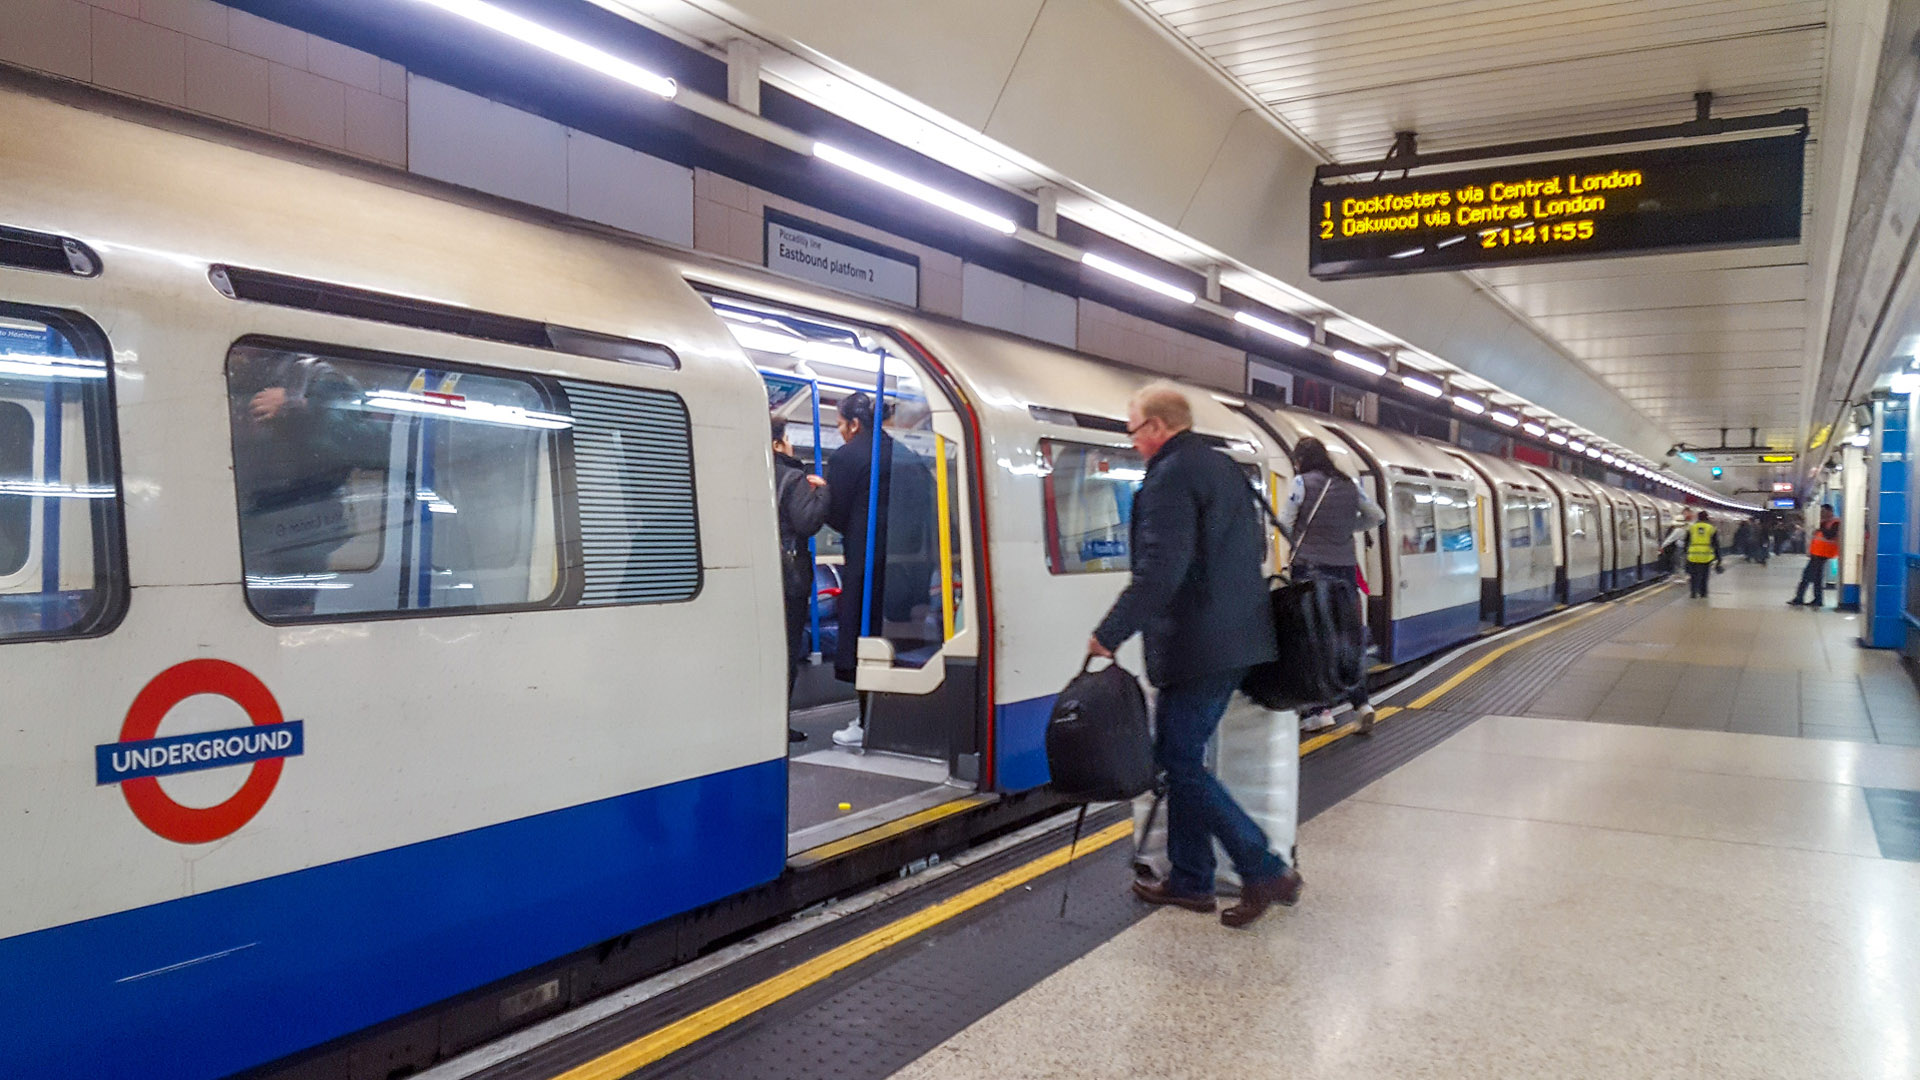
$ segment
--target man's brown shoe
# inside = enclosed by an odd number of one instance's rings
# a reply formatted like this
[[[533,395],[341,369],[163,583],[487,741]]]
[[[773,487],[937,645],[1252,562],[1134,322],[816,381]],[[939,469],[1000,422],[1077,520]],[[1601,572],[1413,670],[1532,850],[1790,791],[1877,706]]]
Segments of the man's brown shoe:
[[[1262,916],[1271,905],[1293,906],[1297,901],[1304,885],[1302,876],[1290,867],[1279,877],[1244,883],[1239,902],[1221,912],[1221,924],[1238,929],[1250,924]]]
[[[1136,880],[1132,887],[1134,894],[1150,904],[1175,906],[1196,912],[1209,913],[1216,909],[1215,898],[1209,894],[1192,894],[1174,891],[1167,883],[1142,880]]]

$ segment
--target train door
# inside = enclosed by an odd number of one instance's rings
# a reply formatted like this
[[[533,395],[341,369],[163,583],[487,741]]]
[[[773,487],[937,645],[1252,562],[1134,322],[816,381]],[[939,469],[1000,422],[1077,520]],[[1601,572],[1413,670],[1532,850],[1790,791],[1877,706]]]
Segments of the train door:
[[[975,560],[976,524],[967,427],[952,395],[908,347],[890,333],[844,320],[732,296],[708,298],[761,372],[769,394],[770,430],[779,425],[802,473],[825,481],[801,480],[825,502],[825,526],[811,538],[812,579],[802,585],[804,610],[796,611],[790,765],[790,850],[803,850],[940,803],[981,780],[984,714],[979,664],[983,643],[976,613]]]
[[[1631,500],[1623,493],[1609,493],[1612,504],[1617,544],[1615,565],[1616,587],[1623,588],[1640,581],[1640,531],[1637,511]]]

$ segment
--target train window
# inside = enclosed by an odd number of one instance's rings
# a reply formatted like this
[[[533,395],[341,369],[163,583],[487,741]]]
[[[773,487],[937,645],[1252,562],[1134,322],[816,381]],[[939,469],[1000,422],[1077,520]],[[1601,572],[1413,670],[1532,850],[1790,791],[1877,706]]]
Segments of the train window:
[[[111,404],[111,377],[105,341],[92,325],[72,315],[0,303],[0,642],[90,635],[107,631],[125,606],[126,590]]]
[[[1043,481],[1044,510],[1049,570],[1055,575],[1130,570],[1129,528],[1133,498],[1145,476],[1145,464],[1134,450],[1042,440],[1040,452],[1048,470]]]
[[[1530,547],[1534,543],[1529,501],[1526,495],[1515,491],[1505,491],[1502,499],[1507,548],[1517,549]]]
[[[562,381],[572,432],[571,444],[579,526],[582,580],[578,602],[586,606],[632,603],[659,603],[689,600],[700,590],[701,572],[690,419],[683,399],[668,391]]]
[[[1472,497],[1467,489],[1436,486],[1434,490],[1434,512],[1439,550],[1445,551],[1472,551],[1474,544],[1472,529]]]
[[[1392,494],[1397,525],[1400,532],[1400,550],[1403,555],[1432,553],[1438,550],[1437,543],[1434,490],[1427,484],[1399,482],[1394,485]]]
[[[1552,502],[1536,494],[1531,500],[1532,518],[1532,527],[1537,544],[1548,544],[1551,540],[1550,516],[1552,508]]]
[[[18,401],[0,399],[0,477],[22,478],[17,483],[24,484],[34,471],[34,451],[35,427],[33,415]],[[32,500],[25,493],[11,494],[0,488],[0,579],[17,575],[25,566],[30,554],[33,510]]]
[[[1566,503],[1566,513],[1568,537],[1570,541],[1584,540],[1589,534],[1593,509],[1591,504],[1583,500],[1568,499]]]

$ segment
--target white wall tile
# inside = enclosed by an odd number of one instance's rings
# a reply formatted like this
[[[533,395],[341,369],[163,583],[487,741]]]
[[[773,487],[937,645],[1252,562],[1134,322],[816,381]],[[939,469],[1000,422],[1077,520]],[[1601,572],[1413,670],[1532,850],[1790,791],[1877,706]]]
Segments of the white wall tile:
[[[567,132],[568,214],[689,247],[694,243],[694,171],[576,130]]]
[[[965,320],[1069,348],[1075,348],[1079,310],[1075,298],[968,263],[963,269],[961,317]]]
[[[567,130],[559,124],[417,76],[409,77],[407,123],[409,168],[415,173],[562,212],[568,210]]]

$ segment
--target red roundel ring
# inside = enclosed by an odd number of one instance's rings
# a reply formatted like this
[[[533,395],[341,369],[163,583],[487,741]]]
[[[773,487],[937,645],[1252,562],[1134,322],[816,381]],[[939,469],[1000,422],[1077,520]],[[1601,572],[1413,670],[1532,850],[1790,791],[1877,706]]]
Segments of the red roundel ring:
[[[155,834],[180,844],[208,843],[234,834],[257,814],[274,791],[284,766],[284,758],[270,758],[252,762],[247,780],[235,794],[222,803],[206,808],[185,807],[171,800],[154,776],[127,780],[119,785],[133,815]],[[225,697],[239,705],[257,727],[282,723],[282,712],[268,688],[256,676],[236,664],[217,659],[194,659],[172,666],[153,678],[133,700],[119,735],[122,742],[153,739],[166,712],[187,698],[204,693]]]

